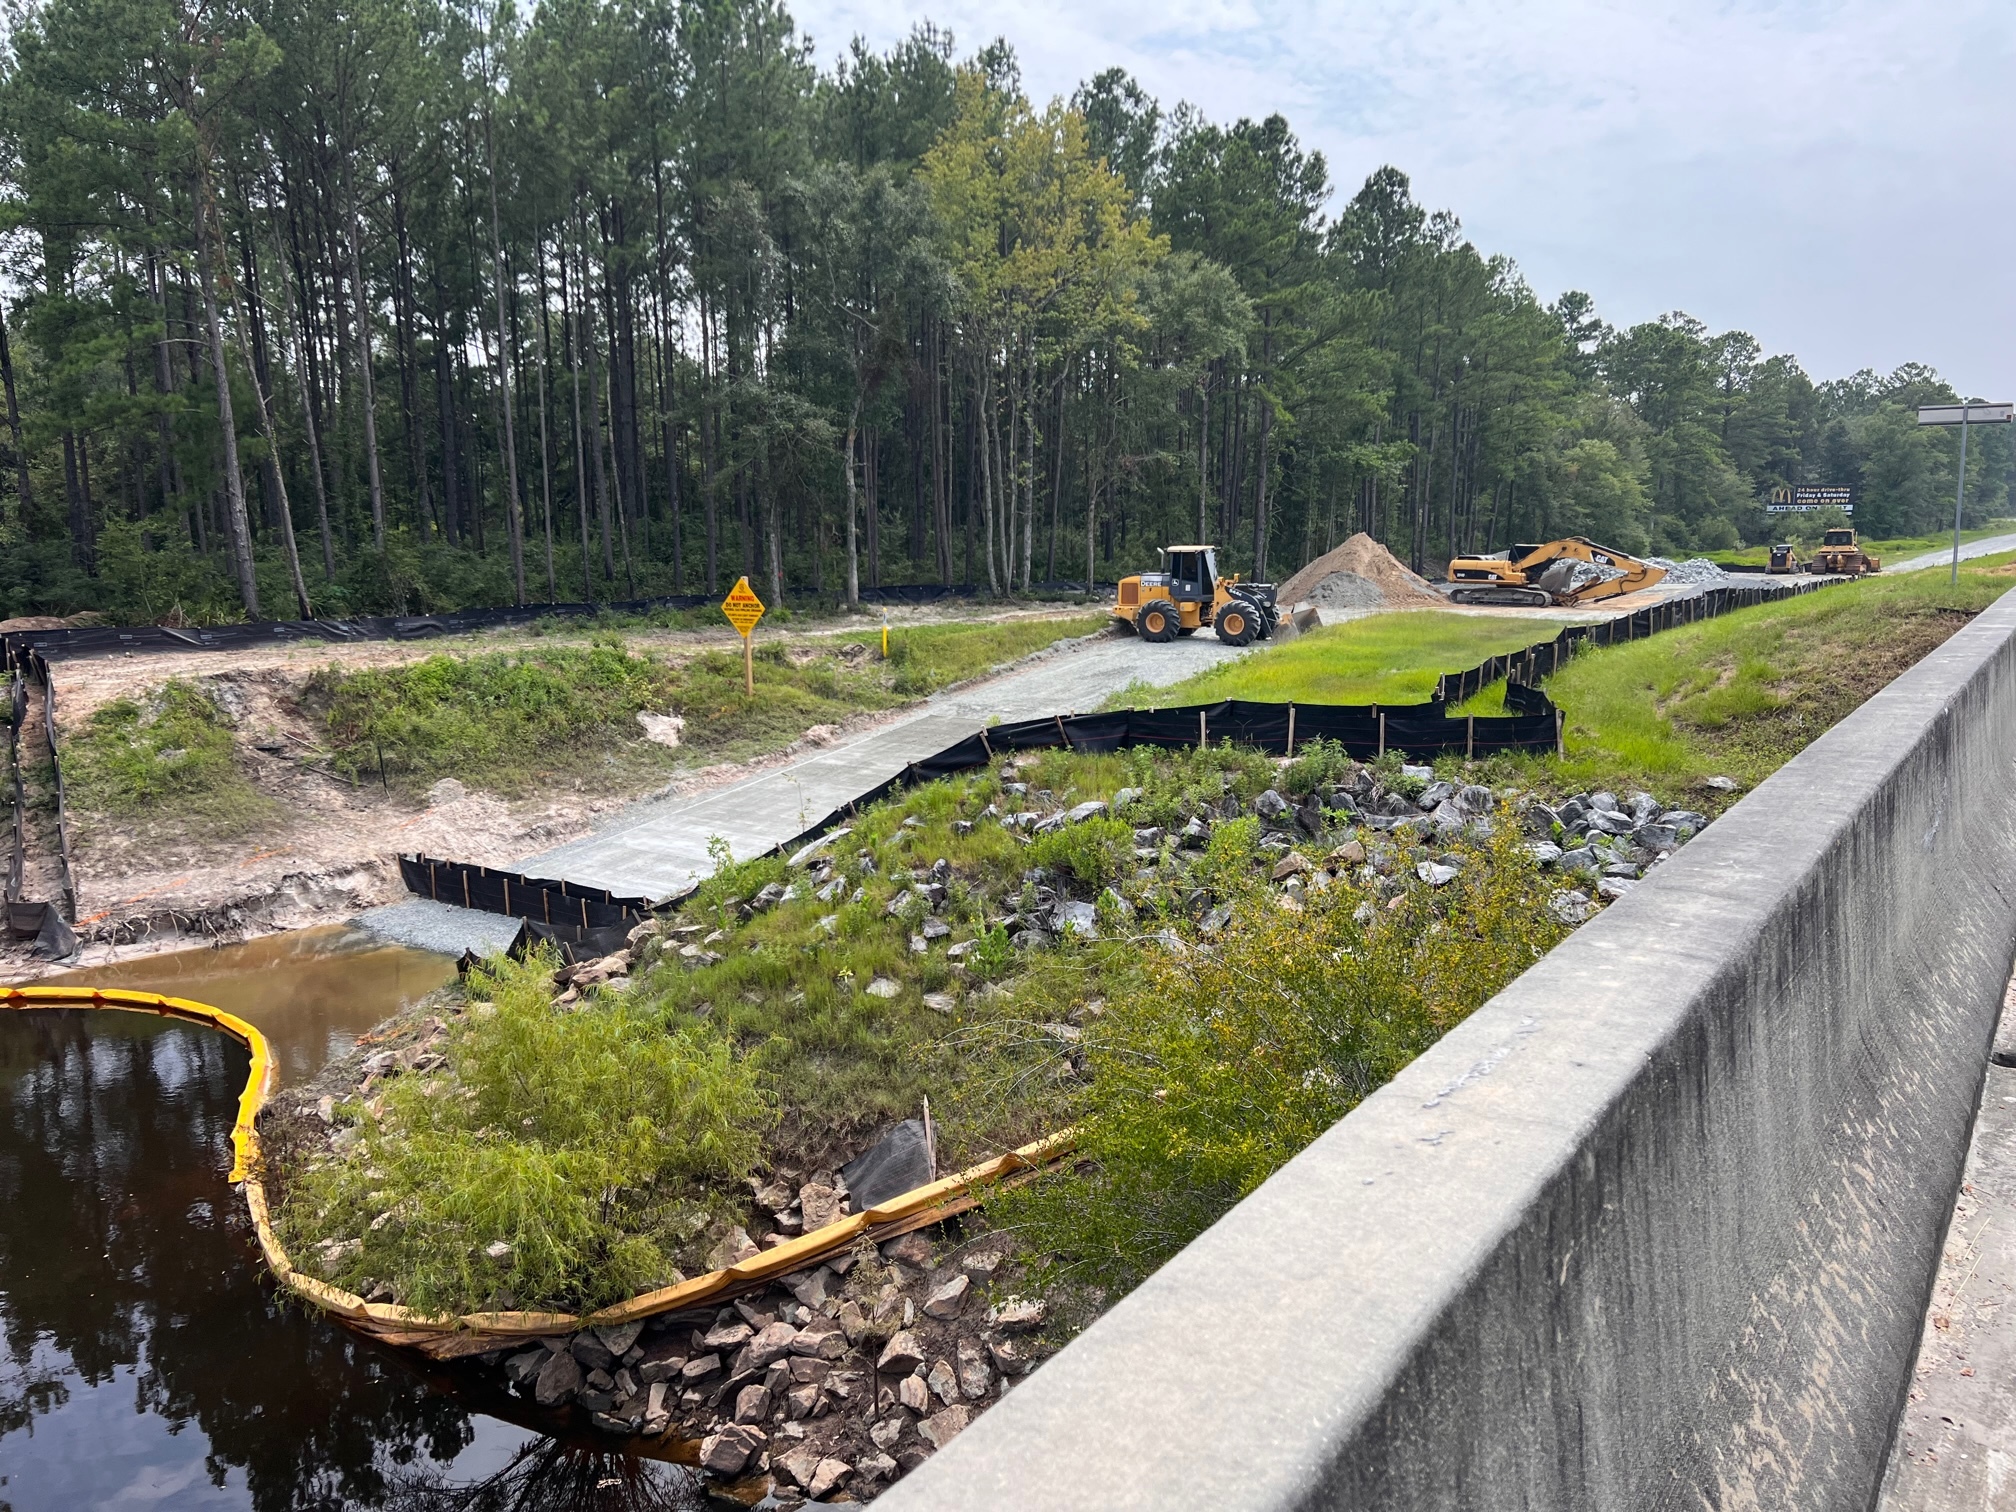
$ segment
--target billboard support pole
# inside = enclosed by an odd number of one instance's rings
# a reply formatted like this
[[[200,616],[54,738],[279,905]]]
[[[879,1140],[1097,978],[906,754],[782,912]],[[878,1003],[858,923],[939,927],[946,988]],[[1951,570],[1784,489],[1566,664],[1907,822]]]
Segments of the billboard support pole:
[[[1960,555],[1962,515],[1965,487],[1965,471],[1967,460],[1968,422],[1968,409],[1963,403],[1960,430],[1960,441],[1953,552],[1949,582],[1953,586],[1957,586],[1957,568]]]
[[[2016,420],[2016,404],[1979,402],[1962,398],[1960,403],[1920,406],[1917,415],[1918,425],[1957,425],[1960,429],[1959,461],[1955,511],[1954,540],[1949,582],[1957,587],[1957,573],[1961,550],[1962,520],[1964,509],[1968,431],[1972,423],[2006,424]]]

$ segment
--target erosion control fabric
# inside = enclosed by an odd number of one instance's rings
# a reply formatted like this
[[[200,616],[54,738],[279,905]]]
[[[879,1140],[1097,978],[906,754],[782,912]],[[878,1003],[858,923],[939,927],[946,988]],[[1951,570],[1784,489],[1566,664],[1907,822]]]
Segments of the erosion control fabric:
[[[636,615],[714,607],[716,594],[681,594],[601,604],[578,602],[453,611],[435,615],[388,616],[253,622],[189,628],[158,626],[71,628],[9,632],[0,638],[4,653],[0,666],[16,665],[25,654],[38,653],[51,659],[114,655],[246,649],[293,642],[348,642],[429,639],[528,624],[545,619],[585,619],[607,614]],[[903,585],[859,591],[862,603],[920,604],[987,596],[975,585]],[[1034,591],[1055,594],[1100,592],[1114,585],[1056,581],[1034,584]]]

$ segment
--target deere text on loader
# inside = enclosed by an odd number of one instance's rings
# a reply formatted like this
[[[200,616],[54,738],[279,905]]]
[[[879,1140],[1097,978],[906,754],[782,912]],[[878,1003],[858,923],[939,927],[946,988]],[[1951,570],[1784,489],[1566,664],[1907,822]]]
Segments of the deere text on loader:
[[[1164,571],[1130,576],[1120,580],[1113,616],[1136,630],[1146,642],[1164,643],[1209,625],[1225,643],[1239,647],[1272,635],[1278,618],[1273,583],[1242,583],[1237,574],[1219,575],[1215,559],[1215,547],[1208,545],[1181,545],[1162,548]]]
[[[1459,604],[1538,607],[1585,605],[1657,585],[1667,574],[1666,570],[1577,536],[1537,545],[1513,545],[1506,557],[1456,557],[1448,566],[1451,601]],[[1577,582],[1579,565],[1610,567],[1623,575],[1605,580]]]

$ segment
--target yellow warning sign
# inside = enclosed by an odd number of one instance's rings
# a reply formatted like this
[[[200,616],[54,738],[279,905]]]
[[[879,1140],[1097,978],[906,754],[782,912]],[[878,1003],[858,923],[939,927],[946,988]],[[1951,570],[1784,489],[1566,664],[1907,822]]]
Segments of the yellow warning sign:
[[[765,606],[751,588],[745,575],[739,580],[720,605],[725,616],[743,637],[747,638],[765,612]]]

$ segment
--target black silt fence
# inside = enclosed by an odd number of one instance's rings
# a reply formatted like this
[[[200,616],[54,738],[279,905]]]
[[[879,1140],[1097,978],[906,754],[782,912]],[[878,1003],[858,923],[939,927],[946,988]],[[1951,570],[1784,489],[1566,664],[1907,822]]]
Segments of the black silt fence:
[[[650,900],[615,895],[607,890],[468,863],[402,854],[399,859],[401,877],[410,892],[444,903],[581,930],[630,927],[648,917],[656,905]]]
[[[435,615],[387,616],[255,622],[192,628],[155,626],[70,628],[11,632],[0,638],[5,666],[25,665],[25,657],[37,654],[59,659],[110,655],[242,650],[281,644],[419,640],[529,624],[542,619],[590,619],[605,613],[638,614],[712,607],[720,602],[720,595],[683,594],[602,604],[574,602],[457,611]],[[859,591],[863,603],[919,604],[992,595],[974,585],[900,585]],[[1115,585],[1060,581],[1036,584],[1033,591],[1049,593],[1100,592]]]
[[[1339,743],[1354,757],[1373,760],[1390,750],[1422,758],[1448,754],[1478,756],[1506,750],[1558,750],[1561,722],[1558,710],[1538,688],[1507,689],[1511,716],[1448,716],[1442,702],[1387,707],[1229,701],[1164,709],[1049,716],[988,727],[904,768],[772,849],[772,854],[788,854],[904,789],[988,765],[999,756],[1051,748],[1101,755],[1130,747],[1189,748],[1228,742],[1287,757],[1316,738]],[[401,856],[401,874],[410,892],[447,903],[579,930],[633,923],[682,896],[658,900],[616,897],[604,891],[502,870],[416,856]]]
[[[1817,582],[1750,584],[1708,589],[1697,595],[1657,603],[1626,616],[1592,624],[1566,626],[1556,637],[1515,652],[1493,657],[1471,669],[1443,675],[1437,682],[1436,700],[1458,705],[1501,679],[1530,686],[1555,672],[1585,646],[1601,647],[1643,639],[1666,630],[1769,602],[1813,592],[1844,579]],[[1514,702],[1508,687],[1507,706]]]
[[[8,779],[11,804],[11,847],[4,888],[4,900],[9,903],[20,901],[25,875],[26,834],[25,796],[20,757],[20,736],[26,717],[27,700],[25,680],[17,668],[9,673],[8,741],[9,745]]]

